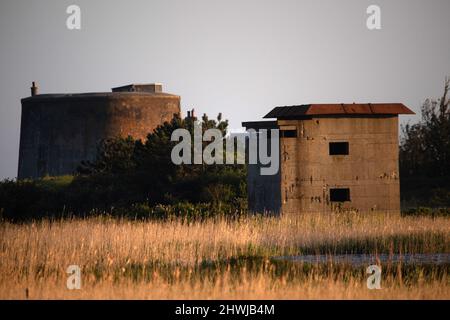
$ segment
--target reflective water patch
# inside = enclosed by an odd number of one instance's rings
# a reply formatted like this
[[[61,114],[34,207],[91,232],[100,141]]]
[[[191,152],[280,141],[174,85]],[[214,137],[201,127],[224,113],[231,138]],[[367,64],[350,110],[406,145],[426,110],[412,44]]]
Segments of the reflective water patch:
[[[380,254],[376,255],[362,254],[351,254],[329,255],[322,254],[316,255],[308,255],[288,256],[274,257],[274,259],[281,260],[286,260],[303,263],[318,264],[350,264],[354,266],[363,266],[382,263],[383,264],[393,263],[414,264],[450,264],[450,254],[446,253],[438,253],[434,254]]]

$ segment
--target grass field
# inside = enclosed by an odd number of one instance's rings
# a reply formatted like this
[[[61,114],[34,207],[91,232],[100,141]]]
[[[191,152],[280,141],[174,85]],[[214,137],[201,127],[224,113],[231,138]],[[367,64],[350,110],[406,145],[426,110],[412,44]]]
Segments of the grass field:
[[[332,254],[353,253],[382,254],[449,253],[450,218],[404,217],[381,214],[343,214],[307,214],[295,217],[250,217],[233,220],[212,219],[201,222],[189,222],[175,219],[170,221],[136,221],[99,217],[16,224],[0,222],[0,299],[7,299],[211,299],[450,299],[450,285],[448,275],[450,262],[438,265],[407,265],[399,263],[382,264],[381,290],[369,290],[366,285],[366,267],[333,262]],[[300,254],[330,254],[328,263],[302,263],[272,258]],[[68,275],[65,271],[69,265],[78,265],[81,269],[81,290],[69,290],[66,286]]]

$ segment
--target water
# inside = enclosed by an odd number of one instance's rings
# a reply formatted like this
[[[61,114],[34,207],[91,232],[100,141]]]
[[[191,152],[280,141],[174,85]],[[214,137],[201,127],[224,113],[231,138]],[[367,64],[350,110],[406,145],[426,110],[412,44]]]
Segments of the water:
[[[431,264],[435,265],[444,264],[450,264],[450,253],[438,253],[436,254],[380,254],[376,255],[362,254],[349,254],[327,255],[322,254],[316,255],[308,255],[290,256],[274,257],[274,259],[281,260],[286,260],[303,263],[318,264],[326,264],[330,263],[337,264],[350,264],[354,266],[365,266],[379,263],[386,264],[391,263],[414,264],[418,265],[423,264]]]

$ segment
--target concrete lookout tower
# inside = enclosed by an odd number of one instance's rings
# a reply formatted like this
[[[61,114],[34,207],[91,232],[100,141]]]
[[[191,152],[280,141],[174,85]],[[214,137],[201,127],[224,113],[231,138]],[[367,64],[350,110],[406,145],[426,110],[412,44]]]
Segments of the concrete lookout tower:
[[[174,114],[180,114],[180,96],[163,93],[161,84],[133,84],[112,89],[112,92],[96,93],[64,94],[38,94],[38,88],[33,81],[30,97],[22,99],[22,110],[18,178],[36,178],[48,175],[53,176],[68,174],[72,174],[82,160],[93,160],[96,155],[98,144],[104,138],[132,136],[137,139],[143,139],[159,125],[172,119]]]
[[[244,122],[242,126],[259,132],[263,129],[279,129],[280,161],[280,169],[275,176],[263,176],[259,174],[259,164],[248,165],[248,186],[249,210],[257,212],[271,211],[275,213],[334,212],[340,210],[353,210],[361,212],[383,211],[396,213],[400,211],[399,166],[398,161],[398,117],[402,114],[415,114],[401,103],[378,103],[376,104],[315,104],[279,107],[274,108],[264,118],[277,120],[267,121]]]

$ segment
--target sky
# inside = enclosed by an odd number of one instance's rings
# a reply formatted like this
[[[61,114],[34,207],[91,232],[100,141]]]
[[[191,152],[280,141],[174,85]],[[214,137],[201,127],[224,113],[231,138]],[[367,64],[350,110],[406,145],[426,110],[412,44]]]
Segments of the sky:
[[[0,0],[0,179],[13,178],[17,175],[21,109],[20,99],[29,96],[31,81],[37,81],[40,93],[108,92],[112,87],[133,83],[163,83],[163,90],[181,96],[182,112],[195,108],[196,114],[207,113],[211,118],[221,112],[230,122],[230,129],[240,129],[242,121],[258,120],[275,106],[313,103],[402,102],[417,113],[426,98],[437,98],[442,95],[445,77],[450,75],[450,1],[446,0],[224,0],[133,0],[122,1],[101,0]],[[66,25],[68,5],[77,4],[81,10],[81,30],[69,30]],[[366,23],[368,6],[374,4],[381,8],[381,30],[368,30]],[[418,116],[401,116],[401,123],[418,121]]]

